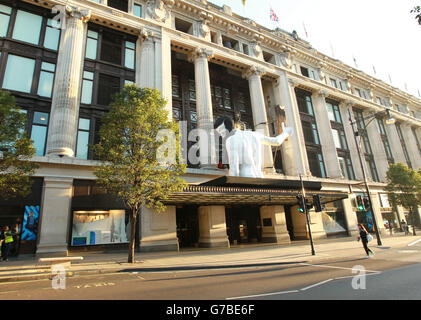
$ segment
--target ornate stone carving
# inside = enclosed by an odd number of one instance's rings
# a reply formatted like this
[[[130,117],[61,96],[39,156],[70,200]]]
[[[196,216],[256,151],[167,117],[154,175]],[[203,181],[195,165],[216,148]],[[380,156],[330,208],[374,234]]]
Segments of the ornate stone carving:
[[[210,33],[210,29],[208,25],[209,21],[207,20],[202,20],[199,24],[199,30],[200,36],[204,38],[208,37]]]
[[[90,10],[85,9],[78,7],[67,5],[65,7],[65,11],[68,16],[82,20],[84,23],[89,21],[91,14]]]
[[[191,62],[193,62],[198,58],[204,58],[208,59],[212,57],[214,53],[213,52],[213,51],[206,48],[195,48],[191,53],[189,57]]]
[[[254,56],[257,57],[262,53],[262,49],[259,43],[260,42],[254,41],[251,44],[251,51]]]
[[[247,79],[248,80],[253,76],[258,76],[260,77],[265,74],[265,73],[264,69],[260,68],[256,66],[251,66],[247,71],[243,73],[243,78]]]
[[[174,5],[175,1],[173,0],[150,0],[146,1],[146,12],[147,14],[150,18],[160,22],[166,22],[170,15],[169,9]]]

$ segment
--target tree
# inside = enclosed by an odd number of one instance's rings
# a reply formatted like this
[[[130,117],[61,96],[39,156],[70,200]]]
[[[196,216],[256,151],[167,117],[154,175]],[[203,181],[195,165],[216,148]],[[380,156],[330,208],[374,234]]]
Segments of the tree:
[[[415,19],[419,22],[417,23],[421,25],[421,6],[415,6],[411,11],[411,13],[415,13],[416,14]]]
[[[409,209],[411,219],[413,227],[413,234],[416,235],[415,228],[415,212],[421,200],[421,172],[418,172],[409,168],[405,164],[399,163],[390,165],[390,166],[387,172],[387,180],[388,184],[385,188],[388,193],[389,199],[393,205],[400,205],[408,209]]]
[[[33,162],[28,161],[35,155],[35,150],[25,131],[26,123],[26,115],[16,106],[14,97],[8,92],[0,91],[0,194],[2,198],[6,199],[18,196],[27,196],[31,191],[31,182],[30,177],[38,166]]]
[[[95,153],[103,163],[94,170],[98,185],[109,192],[118,196],[131,211],[131,222],[128,262],[134,264],[135,229],[137,218],[142,207],[152,208],[159,212],[165,210],[164,200],[173,192],[178,192],[186,187],[185,181],[179,177],[186,170],[186,165],[180,163],[178,148],[179,129],[177,123],[173,121],[168,121],[168,112],[164,109],[166,102],[156,89],[140,88],[135,85],[126,85],[121,93],[114,95],[110,110],[103,118],[103,123],[99,132],[100,139],[98,144],[94,146]]]

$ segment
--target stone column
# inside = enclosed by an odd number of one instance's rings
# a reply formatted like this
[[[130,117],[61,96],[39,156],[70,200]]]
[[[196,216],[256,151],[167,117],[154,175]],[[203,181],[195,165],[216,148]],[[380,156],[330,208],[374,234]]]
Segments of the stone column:
[[[285,108],[286,126],[292,127],[294,131],[292,136],[287,139],[282,145],[282,156],[283,168],[286,175],[293,176],[297,176],[301,173],[309,172],[305,146],[302,142],[304,141],[299,114],[294,91],[294,84],[288,81],[285,71],[281,75],[273,86],[275,104],[276,104]]]
[[[370,143],[371,148],[373,153],[374,159],[379,177],[380,181],[385,181],[386,177],[386,173],[389,166],[387,156],[383,144],[380,134],[377,119],[375,119],[366,127],[368,138],[374,143]]]
[[[400,163],[406,164],[406,161],[402,147],[396,127],[393,123],[392,125],[385,125],[386,134],[387,134],[393,157],[395,163],[402,162]]]
[[[340,104],[340,109],[341,117],[343,121],[343,125],[350,153],[351,160],[356,180],[363,180],[363,175],[359,158],[358,151],[353,130],[350,122],[348,110],[351,111],[352,117],[352,121],[354,120],[352,110],[352,102],[347,101]],[[354,123],[354,128],[356,131],[356,126]]]
[[[333,136],[329,117],[325,99],[328,93],[321,91],[317,93],[312,95],[313,102],[316,122],[320,141],[322,148],[323,157],[325,161],[327,177],[332,178],[339,178],[343,177],[342,174],[338,159],[337,152]]]
[[[176,226],[176,206],[168,206],[164,212],[157,212],[151,209],[142,206],[140,218],[140,251],[144,252],[159,251],[178,251],[179,249]]]
[[[213,52],[204,48],[197,48],[192,53],[190,57],[194,64],[195,70],[196,105],[196,109],[198,121],[199,136],[200,158],[201,168],[215,168],[216,160],[216,156],[214,138],[213,134],[214,124],[210,83],[208,60],[213,54]]]
[[[357,217],[356,212],[353,211],[353,206],[352,208],[351,200],[348,198],[342,200],[342,203],[345,217],[348,229],[348,235],[351,236],[358,236],[359,232],[358,227],[358,221]]]
[[[289,234],[287,228],[284,206],[280,205],[274,206],[264,206],[260,207],[260,211],[262,230],[262,242],[268,242],[288,244],[290,243],[290,239]]]
[[[385,226],[383,222],[383,217],[381,211],[379,200],[379,198],[376,193],[370,193],[370,196],[371,202],[373,206],[372,214],[375,216],[378,229],[379,229],[379,233],[380,235],[384,233],[385,229]]]
[[[43,255],[67,256],[69,224],[70,220],[72,194],[73,180],[72,178],[53,178],[45,177],[42,199],[39,235],[39,241],[37,246],[36,255]]]
[[[136,46],[136,50],[138,59],[136,61],[136,84],[140,87],[155,88],[155,57],[154,34],[150,31],[142,30],[138,38]]]
[[[258,131],[267,136],[269,136],[269,133],[267,120],[266,107],[261,80],[261,77],[264,73],[264,71],[258,67],[252,66],[247,72],[243,74],[243,77],[247,79],[249,83],[249,87],[251,100],[252,113],[254,122],[254,130]],[[263,170],[273,172],[273,163],[272,146],[264,146],[263,155]]]
[[[58,55],[54,86],[49,130],[47,142],[47,155],[68,156],[73,157],[75,153],[75,145],[77,133],[80,99],[82,73],[83,69],[85,37],[87,29],[87,22],[90,18],[90,11],[72,6],[66,6],[64,16],[66,18],[61,21],[63,27],[60,44],[60,49]]]
[[[225,206],[202,206],[198,208],[199,220],[199,246],[202,247],[212,248],[213,247],[230,247],[229,240],[227,235],[225,213]]]
[[[414,135],[412,131],[411,126],[406,124],[402,124],[401,127],[402,132],[405,142],[405,143],[411,163],[414,170],[419,170],[417,169],[421,167],[421,158]]]

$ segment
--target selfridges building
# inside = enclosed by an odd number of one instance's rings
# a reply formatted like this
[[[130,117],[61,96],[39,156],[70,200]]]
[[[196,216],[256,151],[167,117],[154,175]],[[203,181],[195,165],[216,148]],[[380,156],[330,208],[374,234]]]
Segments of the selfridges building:
[[[0,85],[14,95],[17,104],[27,115],[27,131],[34,142],[36,155],[32,160],[40,166],[33,178],[32,193],[26,199],[0,200],[0,225],[19,226],[19,252],[42,254],[67,254],[72,251],[127,247],[129,223],[128,212],[122,203],[96,186],[93,170],[99,164],[89,146],[97,143],[101,118],[109,109],[112,94],[118,92],[127,84],[157,88],[168,102],[166,107],[187,133],[195,129],[211,130],[219,117],[234,119],[235,132],[245,135],[255,131],[270,142],[284,132],[291,132],[281,144],[263,145],[260,160],[255,163],[259,175],[235,173],[234,166],[219,162],[189,161],[184,178],[189,184],[185,191],[169,196],[166,212],[158,213],[143,207],[137,231],[137,244],[140,251],[175,250],[191,247],[227,247],[253,243],[274,243],[285,244],[308,237],[306,218],[298,209],[297,196],[301,191],[301,178],[308,198],[318,194],[325,208],[322,212],[309,211],[313,239],[357,235],[357,224],[362,223],[372,230],[374,216],[380,233],[388,226],[399,229],[401,219],[407,219],[406,209],[390,206],[384,189],[388,164],[401,162],[415,169],[421,168],[421,100],[319,52],[293,32],[270,30],[236,14],[227,6],[219,7],[205,0],[110,0],[30,1],[0,0]],[[372,207],[359,210],[355,200],[357,196],[367,197],[363,182],[363,171],[367,176]],[[197,142],[186,141],[187,150]],[[411,223],[419,224],[419,212]],[[361,157],[357,145],[361,140]],[[355,138],[356,129],[362,134]]]

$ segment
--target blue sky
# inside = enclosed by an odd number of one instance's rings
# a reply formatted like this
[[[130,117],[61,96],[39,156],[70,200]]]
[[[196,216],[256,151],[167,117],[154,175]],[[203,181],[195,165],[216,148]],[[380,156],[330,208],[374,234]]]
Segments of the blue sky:
[[[421,0],[355,0],[351,1],[341,0],[246,0],[246,6],[242,6],[242,0],[208,0],[216,5],[221,6],[225,4],[231,7],[234,13],[253,19],[257,23],[272,29],[276,27],[291,32],[295,29],[300,37],[310,42],[313,47],[319,51],[386,82],[419,98],[418,91],[421,92],[421,29],[410,10],[416,5],[421,5]],[[268,14],[271,6],[279,18],[279,23],[274,23],[270,19]]]

